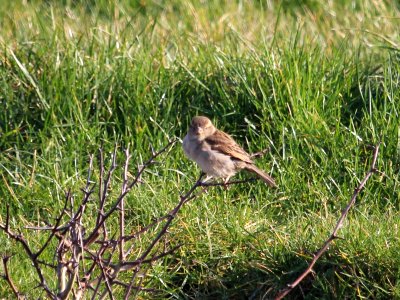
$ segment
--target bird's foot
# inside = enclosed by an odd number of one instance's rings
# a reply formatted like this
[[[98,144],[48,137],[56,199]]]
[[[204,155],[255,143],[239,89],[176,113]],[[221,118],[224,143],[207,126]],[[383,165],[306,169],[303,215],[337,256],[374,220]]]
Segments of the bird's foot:
[[[224,185],[223,186],[224,190],[228,190],[229,187],[228,184],[230,177],[229,177],[225,179],[224,180]]]

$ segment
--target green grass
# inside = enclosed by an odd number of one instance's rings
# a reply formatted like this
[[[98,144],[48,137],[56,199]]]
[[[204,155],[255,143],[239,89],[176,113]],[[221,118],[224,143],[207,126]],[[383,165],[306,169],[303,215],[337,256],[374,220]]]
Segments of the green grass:
[[[305,269],[311,257],[329,235],[353,191],[371,164],[371,145],[382,142],[377,165],[380,173],[371,177],[339,234],[345,240],[336,240],[315,267],[315,275],[307,278],[289,297],[310,299],[331,298],[362,298],[387,299],[400,298],[400,115],[399,6],[389,1],[211,1],[118,1],[115,5],[104,1],[4,1],[0,14],[0,183],[1,219],[5,218],[5,202],[11,205],[13,229],[52,220],[62,208],[65,190],[70,188],[78,195],[84,184],[89,154],[95,153],[101,144],[110,152],[116,142],[122,147],[130,144],[133,153],[132,168],[150,155],[150,145],[159,149],[172,137],[183,137],[192,116],[199,114],[210,116],[220,128],[229,132],[251,153],[269,147],[271,152],[256,161],[259,166],[271,172],[280,187],[276,190],[267,189],[262,182],[234,186],[227,190],[215,188],[185,206],[171,227],[170,241],[184,245],[177,253],[152,267],[145,286],[163,289],[163,298],[234,299],[269,299]],[[164,214],[177,203],[179,196],[193,184],[199,171],[177,145],[158,165],[153,166],[144,176],[146,183],[128,196],[128,224],[134,228]],[[0,252],[16,254],[11,260],[13,278],[26,294],[37,297],[36,278],[21,248],[0,233]],[[33,247],[39,247],[40,238],[23,230]],[[0,297],[6,297],[11,292],[5,281],[0,281]],[[116,178],[113,185],[117,194],[120,180]]]

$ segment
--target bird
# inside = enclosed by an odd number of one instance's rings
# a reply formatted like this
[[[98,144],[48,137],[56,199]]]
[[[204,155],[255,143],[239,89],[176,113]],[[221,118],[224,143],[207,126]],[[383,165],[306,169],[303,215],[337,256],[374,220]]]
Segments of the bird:
[[[186,156],[197,163],[197,164],[207,176],[204,181],[214,178],[223,178],[225,185],[229,179],[242,169],[255,174],[271,187],[277,187],[274,179],[256,166],[247,152],[240,147],[230,135],[216,128],[208,117],[202,116],[194,116],[191,121],[187,135],[183,138],[183,149]]]

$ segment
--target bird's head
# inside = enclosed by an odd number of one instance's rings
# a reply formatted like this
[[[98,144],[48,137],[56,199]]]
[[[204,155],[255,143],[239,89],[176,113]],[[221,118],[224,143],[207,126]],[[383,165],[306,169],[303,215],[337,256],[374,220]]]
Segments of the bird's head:
[[[198,140],[203,140],[208,137],[214,133],[216,129],[209,118],[202,116],[194,116],[190,124],[189,133],[193,139],[194,138]]]

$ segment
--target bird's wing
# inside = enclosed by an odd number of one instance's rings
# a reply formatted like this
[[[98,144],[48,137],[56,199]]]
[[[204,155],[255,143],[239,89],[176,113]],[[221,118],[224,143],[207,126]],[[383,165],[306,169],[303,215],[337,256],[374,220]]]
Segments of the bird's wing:
[[[248,153],[241,148],[233,139],[231,136],[217,129],[216,132],[204,140],[210,145],[211,149],[225,154],[230,156],[235,159],[243,161],[247,163],[253,164],[253,163]]]

